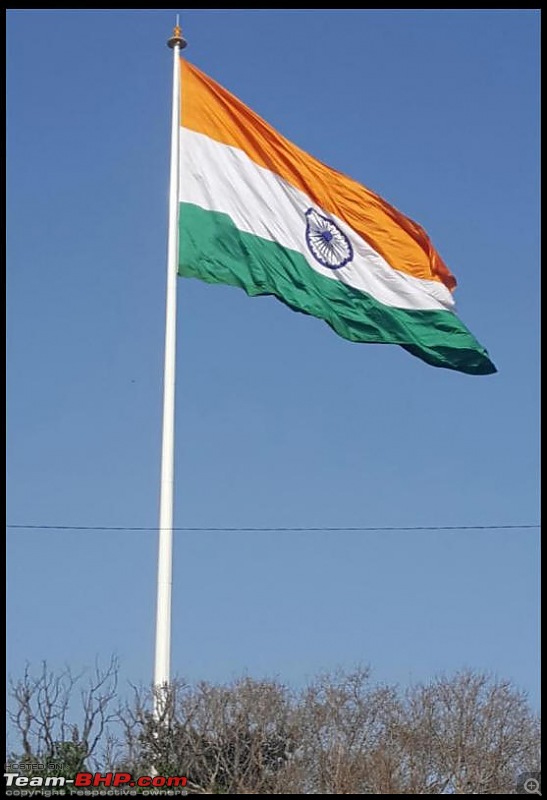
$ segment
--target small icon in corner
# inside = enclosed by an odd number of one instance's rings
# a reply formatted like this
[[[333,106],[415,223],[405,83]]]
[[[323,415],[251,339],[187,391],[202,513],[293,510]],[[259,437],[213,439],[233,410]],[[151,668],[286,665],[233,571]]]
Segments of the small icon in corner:
[[[517,784],[517,793],[522,794],[532,794],[542,796],[541,785],[541,772],[531,772],[520,775]]]

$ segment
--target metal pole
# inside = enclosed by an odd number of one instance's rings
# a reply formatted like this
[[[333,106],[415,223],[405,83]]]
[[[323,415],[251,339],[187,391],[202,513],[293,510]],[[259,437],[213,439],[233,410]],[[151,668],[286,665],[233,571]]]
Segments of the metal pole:
[[[178,23],[167,43],[173,50],[173,85],[168,234],[166,320],[163,415],[159,532],[157,603],[154,683],[157,690],[166,689],[170,681],[171,594],[172,582],[173,501],[174,489],[175,380],[178,238],[178,206],[180,99],[180,50],[187,46]]]

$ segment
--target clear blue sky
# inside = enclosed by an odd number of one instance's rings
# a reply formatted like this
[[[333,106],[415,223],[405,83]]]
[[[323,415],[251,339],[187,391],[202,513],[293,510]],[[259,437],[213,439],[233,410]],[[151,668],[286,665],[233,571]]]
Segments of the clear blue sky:
[[[179,280],[176,512],[177,526],[362,526],[534,524],[539,514],[539,11],[403,11],[193,10],[181,13],[189,60],[219,81],[305,150],[367,185],[424,226],[457,279],[458,314],[490,353],[500,373],[478,378],[431,367],[397,347],[349,344],[319,320],[294,313],[271,298],[251,298],[233,288]],[[155,526],[158,509],[172,60],[167,46],[175,11],[147,10],[9,10],[7,16],[8,308],[8,524]],[[538,697],[538,531],[496,531],[369,533],[177,533],[175,543],[173,614],[173,672],[195,679],[225,680],[240,674],[279,676],[297,686],[319,670],[370,662],[378,679],[404,683],[465,666],[494,671]],[[153,667],[157,541],[155,532],[8,531],[8,673],[19,675],[25,662],[84,667],[117,652],[125,679],[149,682]]]

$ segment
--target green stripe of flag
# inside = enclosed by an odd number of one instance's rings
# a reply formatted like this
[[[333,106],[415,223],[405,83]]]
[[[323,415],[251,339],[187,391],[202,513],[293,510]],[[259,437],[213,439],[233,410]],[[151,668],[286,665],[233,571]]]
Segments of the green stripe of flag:
[[[227,214],[208,211],[192,204],[182,203],[180,207],[179,227],[180,231],[179,274],[186,277],[195,277],[210,283],[220,283],[241,287],[250,296],[273,295],[294,310],[321,318],[341,336],[354,342],[397,344],[429,364],[472,374],[490,374],[497,371],[485,350],[457,317],[449,311],[399,309],[382,304],[365,293],[315,272],[300,253],[238,229]]]

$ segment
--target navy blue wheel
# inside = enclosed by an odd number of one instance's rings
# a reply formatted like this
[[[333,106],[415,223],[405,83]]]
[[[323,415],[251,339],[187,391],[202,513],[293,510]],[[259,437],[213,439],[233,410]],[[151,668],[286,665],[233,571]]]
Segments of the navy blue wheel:
[[[313,257],[324,266],[331,269],[339,269],[351,261],[353,257],[353,249],[348,238],[333,221],[311,208],[306,211],[306,242]]]

